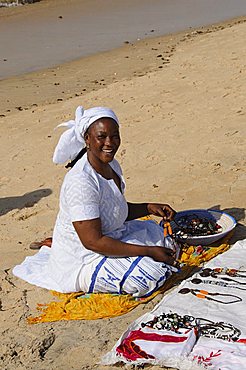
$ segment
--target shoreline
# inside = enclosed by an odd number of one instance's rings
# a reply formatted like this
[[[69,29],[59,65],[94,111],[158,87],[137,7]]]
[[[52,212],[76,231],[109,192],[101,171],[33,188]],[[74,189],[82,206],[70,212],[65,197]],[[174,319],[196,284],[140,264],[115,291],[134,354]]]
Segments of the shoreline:
[[[122,46],[126,40],[135,43],[140,40],[167,35],[207,26],[242,16],[246,16],[246,4],[244,0],[235,0],[233,7],[230,0],[188,0],[181,1],[177,0],[167,1],[155,0],[150,4],[149,0],[127,0],[123,2],[107,0],[102,1],[94,0],[44,0],[40,3],[32,4],[16,9],[0,12],[7,16],[2,16],[0,26],[0,42],[2,46],[2,60],[0,59],[1,79],[12,76],[36,71],[102,52],[111,50]]]
[[[35,109],[40,106],[62,102],[79,96],[83,97],[87,93],[98,90],[113,83],[139,76],[164,68],[169,64],[177,46],[182,43],[188,40],[193,40],[197,37],[231,27],[246,22],[246,16],[243,16],[208,26],[193,28],[177,33],[140,40],[134,43],[126,42],[123,46],[109,51],[101,52],[85,57],[55,66],[24,74],[0,80],[0,100],[1,106],[0,117],[4,118],[17,111]],[[110,59],[112,69],[109,69],[107,64]],[[22,94],[24,89],[25,95]]]

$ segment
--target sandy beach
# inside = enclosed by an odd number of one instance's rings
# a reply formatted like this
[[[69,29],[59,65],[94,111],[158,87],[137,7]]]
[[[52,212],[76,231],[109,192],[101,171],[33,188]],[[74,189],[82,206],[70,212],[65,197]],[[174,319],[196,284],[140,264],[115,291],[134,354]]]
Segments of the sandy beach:
[[[30,285],[14,277],[10,271],[27,256],[35,253],[28,248],[31,242],[51,235],[58,208],[59,191],[66,169],[62,166],[55,166],[52,162],[53,151],[61,132],[53,129],[60,123],[72,118],[77,105],[82,105],[87,108],[98,105],[108,106],[115,110],[121,121],[122,144],[116,157],[122,166],[127,185],[126,197],[131,202],[157,201],[170,203],[177,211],[195,208],[212,208],[225,210],[237,219],[238,225],[231,242],[246,238],[245,201],[246,159],[245,155],[246,141],[245,109],[246,87],[246,17],[168,36],[152,38],[134,43],[126,43],[120,48],[88,57],[52,68],[0,81],[1,188],[0,202],[1,222],[0,299],[1,323],[0,368],[5,369],[65,369],[119,369],[115,366],[107,367],[99,365],[101,356],[111,349],[121,334],[133,320],[153,308],[161,296],[123,316],[117,318],[91,321],[74,321],[32,325],[27,324],[27,317],[36,313],[36,303],[46,303],[52,300],[51,292]]]

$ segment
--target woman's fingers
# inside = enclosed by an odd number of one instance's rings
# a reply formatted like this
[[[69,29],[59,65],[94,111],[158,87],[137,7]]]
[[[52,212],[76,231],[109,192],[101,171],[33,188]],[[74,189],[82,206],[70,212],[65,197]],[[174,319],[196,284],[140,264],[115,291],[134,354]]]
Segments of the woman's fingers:
[[[174,217],[176,213],[176,212],[170,205],[166,204],[148,203],[147,208],[149,213],[154,215],[157,216],[163,217],[164,221],[171,221]]]
[[[149,247],[149,252],[150,250],[149,256],[153,258],[155,261],[159,262],[163,262],[168,264],[172,266],[175,261],[175,252],[170,249],[163,247]]]
[[[163,208],[163,217],[164,221],[171,221],[174,217],[176,213],[176,212],[173,208],[168,205],[164,205]]]
[[[161,247],[167,255],[171,256],[175,256],[176,253],[177,252],[169,248],[163,247]]]

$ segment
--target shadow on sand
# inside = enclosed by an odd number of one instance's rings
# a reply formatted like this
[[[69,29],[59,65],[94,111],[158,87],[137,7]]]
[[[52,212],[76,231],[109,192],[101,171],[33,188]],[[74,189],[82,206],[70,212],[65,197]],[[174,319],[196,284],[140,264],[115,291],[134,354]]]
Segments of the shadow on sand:
[[[236,226],[234,234],[231,239],[230,243],[235,243],[236,241],[241,240],[246,238],[246,226],[239,222],[245,219],[246,212],[245,208],[237,208],[237,207],[221,209],[220,205],[216,205],[209,208],[211,210],[219,210],[225,212],[231,216],[234,217],[237,222],[237,226]]]
[[[24,208],[32,207],[33,205],[37,203],[44,197],[46,197],[52,194],[52,190],[48,188],[46,189],[41,189],[32,191],[21,196],[17,196],[2,198],[0,198],[0,216],[4,215],[11,211],[15,209],[19,209],[20,210]]]

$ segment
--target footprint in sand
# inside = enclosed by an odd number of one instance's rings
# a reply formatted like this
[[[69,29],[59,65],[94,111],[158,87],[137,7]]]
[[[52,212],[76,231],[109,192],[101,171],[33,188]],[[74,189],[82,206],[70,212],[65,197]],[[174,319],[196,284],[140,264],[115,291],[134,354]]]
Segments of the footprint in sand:
[[[126,153],[126,149],[122,149],[124,150],[121,150],[120,155],[122,157],[124,157]]]
[[[8,184],[10,182],[10,178],[3,176],[5,177],[0,177],[0,182],[1,186],[4,185]]]

